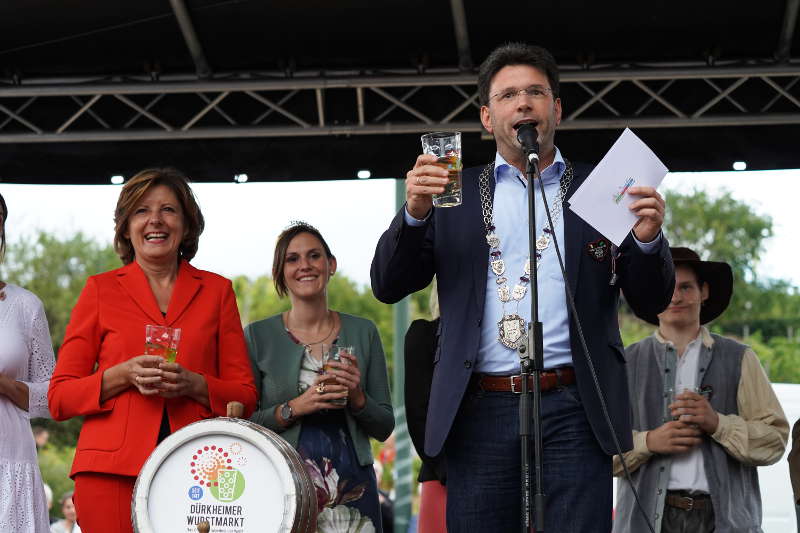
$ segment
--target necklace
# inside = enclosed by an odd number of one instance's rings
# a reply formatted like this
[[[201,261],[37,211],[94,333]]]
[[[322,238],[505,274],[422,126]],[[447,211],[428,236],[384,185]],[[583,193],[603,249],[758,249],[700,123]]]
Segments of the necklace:
[[[309,342],[307,343],[302,341],[290,330],[289,325],[289,312],[287,312],[286,319],[286,324],[284,327],[285,330],[290,337],[295,343],[303,345],[307,347],[314,345],[319,344],[330,337],[334,330],[336,325],[336,320],[331,318],[331,328],[325,336],[319,340],[314,342]],[[329,309],[327,312],[328,317],[332,316]]]
[[[496,277],[498,299],[502,303],[503,315],[498,324],[498,342],[511,349],[517,349],[524,335],[525,321],[518,313],[519,304],[527,292],[531,272],[530,255],[523,265],[523,272],[513,289],[509,289],[505,262],[502,258],[501,241],[495,232],[493,217],[493,200],[489,184],[489,176],[494,170],[494,161],[485,167],[479,177],[479,186],[483,218],[486,231],[486,240],[490,249],[489,264]],[[560,181],[559,190],[553,202],[551,218],[554,226],[558,223],[564,200],[573,178],[573,168],[571,163],[565,159],[565,171]],[[543,252],[549,247],[553,231],[548,222],[544,226],[542,234],[535,240],[535,268],[538,268]],[[506,303],[515,301],[515,310],[510,314],[506,312]],[[535,186],[531,182],[527,186]]]

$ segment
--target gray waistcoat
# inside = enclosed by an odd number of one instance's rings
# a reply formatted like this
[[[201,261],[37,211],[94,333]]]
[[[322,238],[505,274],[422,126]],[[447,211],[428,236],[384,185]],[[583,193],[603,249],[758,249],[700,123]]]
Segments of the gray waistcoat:
[[[742,463],[727,454],[724,448],[707,436],[701,445],[703,459],[715,515],[715,532],[720,533],[763,532],[760,526],[762,515],[760,494],[756,468]],[[632,405],[633,430],[642,431],[655,429],[670,419],[667,407],[672,401],[677,357],[672,345],[660,343],[653,335],[627,348],[626,353],[628,380]],[[713,344],[711,349],[702,344],[698,364],[698,381],[702,387],[711,387],[713,391],[710,403],[717,412],[723,414],[738,414],[737,392],[741,374],[741,362],[746,346],[731,339],[712,334]],[[672,460],[670,455],[654,455],[632,474],[632,481],[638,492],[640,500],[651,521],[655,522],[655,531],[659,533]],[[649,531],[636,505],[630,486],[624,478],[618,480],[617,505],[613,531],[617,533],[640,533]]]

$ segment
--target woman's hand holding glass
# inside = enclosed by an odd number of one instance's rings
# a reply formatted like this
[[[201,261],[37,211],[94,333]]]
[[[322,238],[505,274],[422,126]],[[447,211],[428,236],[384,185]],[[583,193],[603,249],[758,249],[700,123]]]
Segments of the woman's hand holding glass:
[[[201,375],[188,370],[177,363],[169,363],[163,357],[154,355],[139,355],[106,370],[103,377],[103,385],[101,393],[101,402],[121,393],[130,386],[136,387],[140,394],[147,396],[158,395],[167,398],[173,398],[181,396],[187,396],[196,400],[202,404],[208,406],[207,383]]]
[[[329,367],[328,374],[334,377],[337,383],[345,387],[349,398],[349,404],[352,410],[358,411],[363,408],[366,402],[366,398],[363,391],[360,386],[361,380],[361,375],[356,356],[351,353],[340,352],[342,360],[340,362],[332,361],[328,362]]]
[[[174,398],[182,396],[186,396],[194,399],[204,405],[209,406],[208,399],[208,390],[207,383],[202,375],[189,370],[177,363],[171,362],[161,359],[159,367],[162,372],[161,381],[158,394],[163,397],[168,398]]]
[[[336,399],[347,398],[348,392],[347,387],[332,381],[330,375],[322,374],[317,377],[311,386],[306,389],[302,394],[289,402],[293,412],[294,417],[309,415],[322,410],[341,409],[345,406],[333,403],[331,402]]]
[[[148,355],[139,355],[106,371],[106,373],[121,374],[124,380],[129,384],[135,387],[143,395],[154,395],[159,393],[159,387],[162,380],[162,371],[158,366],[164,359],[158,356]],[[116,395],[122,391],[116,391],[115,394],[110,394],[109,397]]]

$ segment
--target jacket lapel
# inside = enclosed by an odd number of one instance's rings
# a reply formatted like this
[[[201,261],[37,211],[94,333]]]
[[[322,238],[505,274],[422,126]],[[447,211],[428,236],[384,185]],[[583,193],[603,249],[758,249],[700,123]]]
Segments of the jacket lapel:
[[[582,250],[584,222],[569,208],[568,200],[562,208],[564,223],[565,259],[568,283],[572,294],[575,295],[578,277],[580,261]],[[576,173],[567,195],[568,199],[575,192],[583,180],[583,176],[579,178]],[[573,167],[573,173],[577,171]]]
[[[177,277],[168,308],[166,319],[167,325],[170,326],[179,318],[188,306],[202,286],[202,276],[199,270],[195,268],[185,261],[181,261]]]
[[[152,321],[153,324],[164,325],[164,320],[148,282],[143,272],[137,263],[134,261],[120,269],[117,273],[117,279],[123,290]]]
[[[472,179],[468,180],[472,201],[476,205],[467,211],[469,219],[468,224],[470,242],[474,243],[472,247],[473,259],[473,277],[474,291],[479,320],[483,318],[484,312],[488,268],[489,248],[486,238],[486,230],[483,218],[480,195],[479,176],[485,167],[480,167]],[[492,174],[489,179],[490,197],[494,198],[495,180]]]

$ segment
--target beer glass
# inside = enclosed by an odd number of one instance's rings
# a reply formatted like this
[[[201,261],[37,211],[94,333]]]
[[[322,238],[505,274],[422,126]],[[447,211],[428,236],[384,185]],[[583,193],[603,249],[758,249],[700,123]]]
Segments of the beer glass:
[[[157,325],[146,325],[145,348],[144,355],[157,355],[162,357],[173,364],[176,360],[181,333],[181,329]]]
[[[433,206],[438,207],[454,207],[462,204],[462,183],[461,132],[432,132],[421,136],[423,153],[437,156],[437,164],[448,171],[448,182],[443,193],[433,195]]]
[[[331,368],[329,364],[331,361],[347,363],[347,359],[342,357],[343,354],[353,354],[353,346],[341,346],[334,344],[329,346],[328,350],[323,352],[323,372],[327,374]],[[341,405],[347,405],[347,397],[331,400],[330,403]],[[328,381],[332,383],[338,383],[333,378]]]

